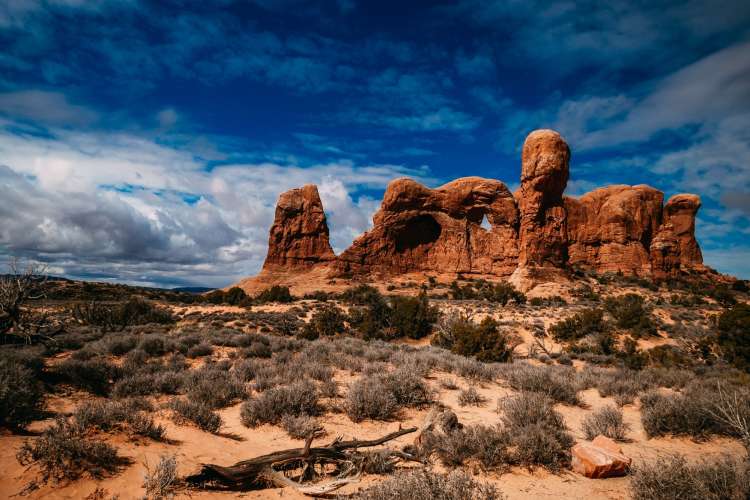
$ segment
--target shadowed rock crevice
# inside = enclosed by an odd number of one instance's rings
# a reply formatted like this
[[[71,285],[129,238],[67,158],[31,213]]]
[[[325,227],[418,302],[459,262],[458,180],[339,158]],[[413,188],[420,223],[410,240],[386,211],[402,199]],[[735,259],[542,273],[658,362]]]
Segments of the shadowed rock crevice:
[[[414,249],[422,246],[434,244],[439,238],[441,234],[442,228],[432,216],[428,215],[418,215],[401,227],[398,227],[393,230],[396,252],[402,252]]]

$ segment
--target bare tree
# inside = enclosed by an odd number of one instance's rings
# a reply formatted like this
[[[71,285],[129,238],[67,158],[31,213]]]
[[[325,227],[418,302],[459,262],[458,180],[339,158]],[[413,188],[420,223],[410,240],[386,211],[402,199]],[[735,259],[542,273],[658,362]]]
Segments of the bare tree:
[[[30,263],[23,269],[17,259],[12,259],[8,265],[8,274],[0,276],[0,335],[10,335],[22,338],[29,343],[33,337],[39,335],[46,320],[39,321],[24,307],[29,301],[43,298],[43,286],[46,281],[46,266]]]
[[[750,458],[750,397],[747,392],[742,392],[736,389],[729,393],[721,384],[717,384],[717,391],[718,395],[717,402],[709,409],[709,413],[716,419],[721,422],[734,432],[741,441],[748,452],[748,458]]]

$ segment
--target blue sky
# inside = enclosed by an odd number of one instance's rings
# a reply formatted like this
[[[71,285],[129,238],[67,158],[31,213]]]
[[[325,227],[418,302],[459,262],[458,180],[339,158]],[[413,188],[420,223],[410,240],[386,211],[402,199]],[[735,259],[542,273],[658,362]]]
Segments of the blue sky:
[[[497,178],[516,188],[520,172],[520,147],[527,132],[547,126],[562,132],[573,150],[568,194],[577,195],[603,185],[648,183],[670,194],[695,191],[704,199],[696,231],[709,266],[750,279],[750,3],[739,1],[566,2],[461,0],[454,2],[271,1],[6,0],[0,4],[0,198],[0,261],[14,256],[46,262],[53,273],[142,284],[223,286],[258,270],[263,261],[276,198],[281,191],[309,182],[318,183],[328,216],[334,248],[339,252],[368,227],[388,180],[408,175],[431,186],[468,174]]]

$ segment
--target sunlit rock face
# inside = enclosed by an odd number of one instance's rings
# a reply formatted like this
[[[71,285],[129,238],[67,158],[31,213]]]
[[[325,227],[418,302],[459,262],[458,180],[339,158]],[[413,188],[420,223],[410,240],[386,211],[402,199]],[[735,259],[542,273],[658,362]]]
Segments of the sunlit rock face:
[[[537,130],[528,135],[522,150],[520,187],[513,195],[502,181],[477,177],[459,178],[433,190],[409,178],[396,179],[387,186],[380,208],[373,218],[373,228],[357,238],[341,255],[335,256],[329,243],[329,232],[323,207],[316,186],[309,185],[283,193],[279,198],[274,222],[270,231],[268,252],[263,271],[278,273],[324,268],[328,277],[365,276],[385,276],[416,272],[507,277],[523,290],[539,282],[566,280],[572,268],[586,268],[600,273],[619,272],[628,275],[667,277],[688,270],[703,270],[701,251],[694,235],[696,214],[701,205],[699,196],[687,194],[674,195],[663,207],[663,192],[645,185],[615,185],[597,189],[578,198],[563,196],[569,176],[570,149],[562,137],[553,130]]]

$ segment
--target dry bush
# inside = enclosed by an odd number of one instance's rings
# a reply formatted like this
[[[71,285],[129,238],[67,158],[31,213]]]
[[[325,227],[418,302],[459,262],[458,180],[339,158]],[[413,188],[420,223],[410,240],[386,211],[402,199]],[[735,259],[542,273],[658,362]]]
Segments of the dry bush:
[[[344,404],[344,409],[351,420],[358,422],[365,419],[382,420],[390,420],[395,416],[399,409],[399,404],[395,397],[383,384],[381,379],[377,377],[361,377],[351,385],[347,394]]]
[[[128,430],[137,435],[141,435],[156,440],[163,440],[166,428],[155,423],[152,417],[145,415],[145,411],[152,411],[154,407],[146,400],[133,398],[121,401],[104,401],[100,400],[85,402],[78,406],[72,415],[73,423],[84,433],[92,429],[97,429],[105,432],[123,430]]]
[[[316,434],[323,429],[315,418],[305,414],[296,416],[291,414],[284,414],[281,419],[281,425],[288,434],[291,437],[295,439],[305,439],[312,435]]]
[[[611,406],[606,406],[586,416],[583,422],[582,428],[587,439],[591,440],[599,435],[603,435],[612,439],[620,441],[625,440],[626,434],[630,426],[623,421],[623,415],[621,409]]]
[[[231,372],[206,366],[200,369],[186,372],[183,386],[187,388],[188,400],[208,406],[214,409],[223,408],[242,398],[246,395],[244,384]]]
[[[491,484],[477,482],[467,472],[456,470],[444,475],[420,469],[412,471],[403,472],[358,492],[351,497],[358,500],[503,500],[503,495]]]
[[[174,412],[177,422],[188,421],[193,423],[202,430],[213,433],[217,432],[223,423],[221,417],[209,406],[204,403],[198,403],[183,399],[175,398],[167,405]]]
[[[125,460],[117,456],[117,450],[107,443],[95,441],[85,438],[77,427],[59,418],[55,424],[46,430],[40,437],[25,441],[17,453],[17,459],[21,465],[27,466],[34,465],[39,466],[42,482],[69,480],[74,480],[85,473],[96,478],[100,477],[107,473],[114,473]]]
[[[654,463],[640,465],[633,468],[630,488],[633,500],[745,500],[750,494],[750,477],[747,464],[730,457],[724,457],[714,462],[705,461],[690,465],[683,456],[673,456],[661,457]]]
[[[146,461],[144,465],[145,470],[142,487],[146,490],[146,499],[151,500],[157,500],[165,498],[171,498],[177,477],[177,465],[176,456],[170,456],[162,455],[157,463],[152,469]]]
[[[567,466],[570,462],[570,449],[574,442],[572,436],[568,433],[562,417],[554,408],[554,401],[540,392],[523,392],[516,396],[505,398],[499,401],[499,409],[502,413],[501,421],[511,438],[510,444],[513,450],[512,459],[513,463],[524,465],[540,465],[555,471]]]
[[[111,382],[117,379],[121,376],[122,370],[117,366],[110,362],[99,359],[93,359],[82,361],[72,359],[68,359],[55,367],[54,371],[56,375],[66,382],[75,387],[86,390],[98,395],[106,395],[109,391],[111,386]]]
[[[505,377],[512,388],[519,391],[537,392],[548,396],[554,400],[563,403],[574,405],[580,405],[580,400],[577,393],[579,388],[577,383],[575,370],[568,367],[556,366],[535,366],[523,363],[502,366],[501,376]]]
[[[305,415],[317,415],[321,411],[318,400],[319,396],[315,384],[308,380],[305,380],[285,386],[274,387],[247,401],[241,406],[241,422],[248,427],[254,427],[266,423],[278,423],[286,415],[298,416]]]
[[[467,389],[461,390],[458,397],[458,401],[459,405],[463,407],[468,406],[481,406],[486,403],[487,399],[477,392],[474,387],[470,387]]]

